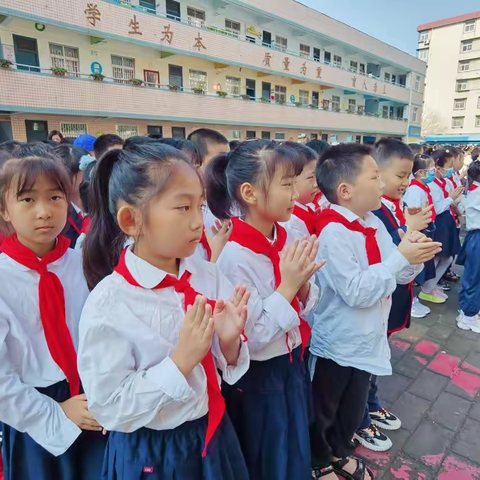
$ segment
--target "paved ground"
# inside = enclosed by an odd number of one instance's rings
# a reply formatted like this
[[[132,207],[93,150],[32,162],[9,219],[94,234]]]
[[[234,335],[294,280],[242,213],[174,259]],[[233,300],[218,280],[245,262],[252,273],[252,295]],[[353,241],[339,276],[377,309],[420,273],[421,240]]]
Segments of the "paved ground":
[[[425,480],[435,479],[444,480],[480,480],[480,335],[458,329],[455,320],[457,314],[459,285],[452,284],[453,288],[446,304],[431,307],[433,312],[424,319],[414,320],[411,328],[395,334],[391,339],[393,376],[380,379],[379,395],[385,406],[401,418],[403,425],[399,431],[388,433],[394,444],[390,452],[376,453],[359,446],[356,453],[365,458],[374,470],[378,479]]]

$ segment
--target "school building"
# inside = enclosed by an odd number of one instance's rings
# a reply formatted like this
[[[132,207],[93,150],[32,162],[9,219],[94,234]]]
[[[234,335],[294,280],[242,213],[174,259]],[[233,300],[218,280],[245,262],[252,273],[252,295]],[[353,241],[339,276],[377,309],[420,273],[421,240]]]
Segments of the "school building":
[[[0,141],[12,138],[25,141],[45,138],[50,130],[61,130],[66,137],[88,134],[116,133],[123,137],[152,134],[183,137],[200,126],[209,126],[220,131],[230,139],[262,138],[296,140],[307,137],[336,142],[371,142],[383,135],[419,141],[426,65],[419,59],[292,0],[0,0]]]
[[[427,141],[440,142],[473,143],[480,133],[480,11],[429,23],[419,26],[418,57],[426,63],[427,69],[423,125],[422,129]]]

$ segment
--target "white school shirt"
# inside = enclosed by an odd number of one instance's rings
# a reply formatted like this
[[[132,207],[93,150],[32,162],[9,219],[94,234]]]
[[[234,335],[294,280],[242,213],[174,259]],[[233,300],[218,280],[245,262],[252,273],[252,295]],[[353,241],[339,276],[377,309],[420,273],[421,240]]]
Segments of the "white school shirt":
[[[128,248],[125,259],[128,270],[142,288],[131,285],[120,275],[114,272],[99,283],[91,293],[83,311],[80,323],[80,342],[78,360],[79,371],[87,397],[90,411],[104,428],[111,431],[132,432],[144,427],[156,430],[173,429],[185,423],[205,416],[208,412],[207,380],[203,366],[199,363],[188,376],[184,377],[170,356],[177,347],[185,315],[185,295],[175,291],[173,287],[153,290],[168,274],[134,255]],[[234,292],[233,287],[214,264],[192,257],[180,261],[179,278],[186,271],[191,272],[190,283],[195,290],[210,299],[230,299]],[[218,338],[215,334],[211,350],[217,367],[222,371],[224,382],[235,384],[249,368],[249,357],[247,345],[242,342],[237,366],[229,366],[220,349]]]
[[[316,277],[320,287],[320,298],[318,306],[313,316],[312,335],[310,350],[314,355],[332,360],[342,366],[353,367],[377,375],[390,375],[392,371],[390,361],[390,350],[387,338],[388,319],[392,303],[391,296],[398,284],[407,284],[413,281],[424,266],[412,266],[398,251],[382,221],[372,213],[368,213],[364,220],[349,210],[333,204],[332,208],[351,222],[358,220],[364,227],[376,228],[376,239],[381,252],[382,263],[369,266],[367,257],[365,236],[359,232],[351,231],[339,223],[330,223],[320,233],[320,257],[326,260],[326,264],[318,273]]]
[[[384,197],[382,199],[382,203],[390,212],[392,214],[398,225],[402,225],[397,215],[397,209],[395,204],[389,200]],[[403,199],[400,199],[400,206],[403,210],[404,206],[404,202]]]
[[[459,206],[460,211],[466,215],[466,227],[468,231],[473,230],[480,230],[480,182],[473,182],[478,188],[472,191],[468,191],[466,196],[463,197],[461,202]]]
[[[291,217],[289,221],[280,223],[287,231],[287,235],[292,237],[294,240],[295,238],[302,239],[305,235],[308,239],[311,236],[306,225],[304,221],[292,213]],[[307,211],[308,207],[295,201],[295,205],[304,210]]]
[[[55,456],[64,454],[82,432],[71,420],[67,418],[59,404],[50,398],[38,392],[35,388],[44,388],[65,380],[65,375],[54,361],[48,348],[40,316],[39,303],[39,274],[16,262],[6,255],[0,254],[0,420],[21,432],[28,433],[33,440]],[[78,345],[78,326],[82,309],[89,292],[83,274],[81,255],[69,248],[63,257],[48,265],[48,270],[56,274],[64,287],[66,322],[76,349]]]
[[[403,197],[403,201],[408,207],[413,208],[424,208],[428,203],[428,196],[427,192],[426,192],[416,185],[410,185],[407,189]]]
[[[248,318],[245,331],[252,360],[263,361],[289,353],[286,341],[286,334],[288,331],[288,342],[291,350],[301,345],[301,337],[299,328],[300,322],[298,314],[288,301],[276,289],[273,265],[267,255],[257,254],[251,250],[233,241],[228,241],[217,262],[218,266],[231,282],[235,284],[246,285],[251,294],[248,306]],[[300,304],[301,309],[300,314],[303,318],[316,308],[318,300],[318,288],[312,281],[306,305]],[[292,245],[293,239],[287,229],[287,237],[286,246]],[[273,238],[272,245],[276,240],[276,230]]]
[[[445,198],[443,192],[442,188],[435,183],[436,182],[431,182],[429,185],[431,192],[434,205],[437,216],[444,212],[449,210],[452,205],[453,205],[454,201],[453,199],[449,197]],[[449,183],[447,180],[447,186]]]

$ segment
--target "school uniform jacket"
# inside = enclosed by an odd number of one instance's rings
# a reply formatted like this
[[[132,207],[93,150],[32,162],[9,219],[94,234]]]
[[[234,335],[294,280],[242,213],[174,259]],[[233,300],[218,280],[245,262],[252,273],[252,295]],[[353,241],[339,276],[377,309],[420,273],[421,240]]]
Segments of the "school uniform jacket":
[[[39,274],[16,262],[4,254],[0,254],[0,420],[19,431],[28,433],[32,439],[55,456],[62,455],[74,442],[82,432],[71,420],[67,418],[59,404],[50,398],[38,392],[35,387],[44,388],[65,380],[65,375],[54,361],[49,351],[42,325],[39,307]],[[48,265],[48,270],[56,274],[64,287],[66,321],[76,349],[78,345],[78,326],[81,312],[88,294],[88,288],[83,274],[81,255],[69,248],[64,256]]]
[[[173,429],[185,423],[205,416],[208,411],[207,379],[202,365],[198,364],[188,376],[184,377],[170,357],[177,347],[185,315],[185,296],[172,288],[154,289],[168,274],[133,254],[130,248],[126,252],[125,262],[130,273],[142,288],[131,285],[120,275],[115,272],[99,283],[91,293],[83,311],[80,324],[80,342],[78,358],[79,371],[92,413],[100,424],[108,430],[130,433],[144,427],[156,430]],[[199,293],[212,300],[232,298],[234,287],[219,271],[217,266],[193,256],[180,261],[179,278],[186,271],[191,273],[190,284]],[[247,346],[243,341],[236,366],[229,366],[220,349],[218,338],[214,335],[212,352],[217,368],[222,371],[223,380],[230,384],[236,383],[249,368],[249,355]]]

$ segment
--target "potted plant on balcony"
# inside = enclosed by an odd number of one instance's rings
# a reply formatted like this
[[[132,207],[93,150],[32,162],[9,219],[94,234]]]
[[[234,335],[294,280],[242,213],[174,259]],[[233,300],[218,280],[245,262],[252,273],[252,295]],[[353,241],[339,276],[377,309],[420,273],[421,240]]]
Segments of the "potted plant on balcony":
[[[192,88],[192,91],[196,94],[204,94],[205,92],[205,90],[201,87],[196,87]]]
[[[286,103],[285,99],[281,98],[277,100],[276,99],[276,103],[280,105],[284,105]]]
[[[241,97],[243,100],[248,101],[251,99],[250,95],[246,94],[242,94]]]
[[[54,76],[60,76],[64,77],[66,76],[68,72],[65,68],[57,67],[50,68]]]
[[[222,98],[226,98],[228,96],[228,92],[222,91],[218,91],[216,92],[218,97]]]
[[[103,74],[99,73],[94,73],[90,74],[90,76],[94,81],[98,81],[100,82],[104,80],[105,76]]]
[[[3,68],[7,69],[11,67],[13,64],[14,63],[9,60],[5,59],[1,58],[3,59],[0,59],[0,67]]]
[[[260,99],[260,101],[263,103],[270,103],[270,98],[263,96]]]
[[[134,79],[130,79],[129,82],[131,85],[139,87],[140,86],[142,86],[143,82],[142,80],[137,78],[132,78]]]
[[[317,109],[320,107],[316,104],[314,103],[310,103],[312,104],[309,104],[309,107],[312,109]]]
[[[295,106],[299,108],[303,106],[303,103],[298,101],[293,103],[295,104]]]
[[[330,104],[329,100],[323,100],[322,103],[322,109],[325,110],[329,110],[329,104]]]
[[[181,88],[178,85],[174,84],[169,84],[168,87],[170,91],[174,91],[175,92],[179,90]]]

